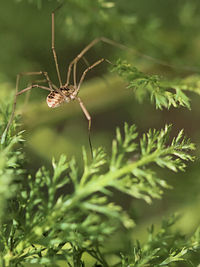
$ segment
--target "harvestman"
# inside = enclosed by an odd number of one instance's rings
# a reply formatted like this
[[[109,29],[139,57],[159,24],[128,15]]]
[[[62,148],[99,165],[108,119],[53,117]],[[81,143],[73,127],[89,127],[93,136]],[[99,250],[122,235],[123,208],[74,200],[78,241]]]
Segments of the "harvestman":
[[[59,87],[55,86],[51,81],[49,77],[47,72],[42,71],[36,72],[24,72],[17,75],[16,84],[16,91],[14,100],[13,104],[13,108],[10,119],[5,129],[1,139],[1,143],[3,143],[14,117],[15,109],[16,109],[17,97],[18,96],[34,88],[38,88],[50,91],[46,99],[47,104],[50,108],[54,108],[59,106],[65,102],[69,102],[72,100],[77,100],[85,116],[88,121],[88,125],[89,143],[92,155],[92,147],[90,135],[91,123],[91,117],[81,99],[78,95],[81,85],[88,71],[100,64],[104,61],[110,63],[107,59],[102,58],[95,62],[91,65],[83,72],[79,81],[77,82],[76,72],[77,70],[77,64],[79,60],[83,57],[86,52],[96,44],[101,41],[113,45],[117,45],[113,41],[103,37],[95,39],[88,45],[73,59],[69,65],[67,73],[67,78],[66,83],[63,84],[61,79],[55,47],[55,36],[54,17],[55,11],[52,12],[52,50],[56,68],[58,78],[59,82]],[[33,84],[20,91],[19,90],[19,81],[22,76],[30,76],[33,75],[43,75],[49,87],[38,84]],[[73,71],[73,79],[74,85],[69,84],[71,75]],[[117,46],[121,46],[118,43]],[[123,48],[123,45],[120,47]]]

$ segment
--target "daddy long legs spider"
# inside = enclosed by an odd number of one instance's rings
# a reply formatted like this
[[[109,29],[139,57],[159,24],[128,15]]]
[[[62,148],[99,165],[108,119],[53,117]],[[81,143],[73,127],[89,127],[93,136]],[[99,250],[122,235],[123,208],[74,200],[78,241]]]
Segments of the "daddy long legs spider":
[[[52,21],[51,19],[52,31],[51,33],[52,37],[52,51],[59,83],[59,87],[53,84],[49,77],[48,73],[46,71],[30,72],[24,72],[17,75],[16,82],[16,89],[11,116],[1,138],[1,143],[4,143],[7,134],[14,117],[17,101],[17,97],[22,94],[34,88],[39,88],[50,92],[46,99],[47,104],[50,108],[54,108],[59,106],[65,102],[69,102],[73,100],[77,100],[88,122],[88,131],[89,143],[92,156],[93,155],[90,135],[91,125],[91,117],[87,109],[81,99],[78,95],[80,88],[84,80],[87,73],[92,69],[100,64],[104,61],[111,62],[106,59],[102,58],[96,61],[85,69],[82,74],[79,81],[77,81],[77,64],[80,59],[84,56],[86,52],[99,42],[102,41],[106,43],[124,48],[123,45],[117,44],[111,40],[104,37],[96,38],[85,47],[71,62],[68,67],[67,75],[65,84],[63,83],[61,77],[55,47],[55,27],[54,18],[56,9],[52,13]],[[19,91],[19,81],[22,76],[30,76],[33,75],[42,75],[49,86],[45,86],[38,84],[33,84]],[[73,84],[70,84],[71,74],[73,78]]]

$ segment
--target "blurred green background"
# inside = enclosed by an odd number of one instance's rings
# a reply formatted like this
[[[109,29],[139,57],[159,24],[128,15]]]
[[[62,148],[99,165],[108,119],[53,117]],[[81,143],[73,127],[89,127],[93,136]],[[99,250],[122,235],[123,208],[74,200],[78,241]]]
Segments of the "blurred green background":
[[[91,64],[102,57],[114,62],[119,58],[124,59],[144,72],[159,74],[170,79],[176,77],[185,77],[194,73],[199,73],[200,61],[200,2],[196,0],[168,0],[164,1],[150,0],[118,0],[114,1],[96,0],[66,0],[61,8],[56,12],[55,21],[55,44],[62,78],[65,82],[68,64],[93,39],[102,36],[109,38],[130,48],[126,50],[100,42],[85,55],[87,61]],[[175,188],[165,192],[163,200],[156,201],[150,206],[140,201],[129,202],[129,198],[119,195],[119,201],[124,202],[123,206],[130,211],[138,225],[133,234],[133,238],[143,239],[145,235],[145,229],[152,223],[158,224],[163,216],[178,211],[182,216],[178,226],[184,233],[191,233],[200,222],[200,192],[199,162],[200,146],[200,127],[199,123],[200,111],[200,96],[190,93],[192,111],[182,108],[159,111],[147,101],[139,104],[134,98],[134,93],[126,88],[126,84],[118,77],[109,71],[110,65],[103,63],[88,74],[81,88],[80,95],[92,117],[92,142],[94,147],[103,146],[110,154],[112,139],[114,138],[116,125],[122,127],[125,121],[136,124],[141,134],[151,128],[162,128],[167,122],[174,125],[172,135],[176,134],[180,129],[184,128],[186,133],[197,146],[196,154],[197,160],[187,168],[186,173],[176,174],[160,170],[160,176],[166,179]],[[0,94],[2,105],[5,100],[12,101],[14,95],[16,74],[21,72],[32,71],[47,71],[52,81],[58,85],[57,77],[51,49],[51,13],[62,1],[54,1],[2,0],[0,12]],[[25,94],[18,97],[17,108],[17,113],[22,114],[22,129],[25,129],[25,144],[27,164],[30,173],[34,173],[42,165],[50,165],[53,156],[57,158],[64,153],[70,158],[75,155],[81,163],[81,152],[82,146],[86,147],[89,154],[87,122],[77,102],[72,102],[55,109],[49,109],[46,103],[47,92],[37,88],[32,90],[30,98],[27,104]],[[28,77],[21,79],[20,88],[25,88],[29,82],[36,81],[38,77]],[[123,238],[127,236],[123,234],[119,239],[119,235],[111,240],[113,250],[113,239],[118,247],[123,247]],[[77,69],[78,78],[87,67],[84,61],[79,61]]]

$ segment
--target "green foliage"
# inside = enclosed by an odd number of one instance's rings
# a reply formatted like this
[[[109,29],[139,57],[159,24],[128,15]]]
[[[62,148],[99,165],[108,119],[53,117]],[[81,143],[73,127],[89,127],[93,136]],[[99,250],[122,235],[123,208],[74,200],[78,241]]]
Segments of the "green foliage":
[[[17,188],[17,183],[19,178],[20,181],[19,175],[22,175],[23,171],[22,169],[22,165],[24,158],[21,147],[18,145],[23,142],[22,133],[24,132],[22,131],[12,135],[13,136],[8,135],[5,143],[1,144],[0,155],[0,221],[2,221],[2,218],[7,207],[6,201],[11,198]],[[11,115],[8,106],[5,104],[1,103],[0,118],[1,116],[0,132],[1,130],[1,134],[5,128],[7,122],[7,118]],[[13,132],[18,125],[15,121],[12,125]]]
[[[102,29],[107,37],[112,31],[116,29],[116,21],[119,26],[125,25],[122,27],[129,27],[135,23],[135,17],[131,15],[125,14],[120,16],[120,7],[116,6],[115,1],[99,0],[87,0],[83,1],[77,0],[71,0],[65,1],[53,0],[55,1],[48,1],[51,2],[55,5],[52,10],[56,8],[61,5],[62,9],[66,9],[66,14],[65,25],[68,30],[68,34],[72,40],[76,40],[85,39],[84,34],[89,34],[95,38],[97,36],[101,36]],[[45,4],[40,0],[28,0],[28,2],[36,5],[40,10]],[[119,36],[124,31],[119,30]],[[22,2],[19,0],[17,0],[17,2]]]
[[[117,72],[128,84],[127,88],[133,89],[136,97],[140,101],[144,100],[145,97],[150,97],[151,102],[155,104],[158,109],[168,108],[168,110],[171,106],[176,107],[182,106],[190,108],[190,101],[184,92],[184,90],[191,90],[191,87],[187,86],[184,82],[178,83],[172,80],[171,81],[164,79],[157,75],[150,75],[140,71],[135,67],[131,66],[130,64],[125,61],[118,60],[114,66],[113,65],[112,71]]]
[[[125,123],[123,132],[117,127],[116,137],[113,141],[111,159],[101,147],[94,151],[94,157],[91,161],[87,156],[85,149],[83,149],[83,158],[84,166],[82,171],[78,166],[75,159],[67,160],[63,154],[58,161],[52,160],[53,171],[49,171],[45,167],[41,167],[34,176],[26,174],[25,179],[18,184],[14,183],[21,172],[20,163],[23,163],[22,152],[14,152],[13,145],[22,141],[21,132],[13,136],[14,128],[10,129],[9,134],[1,151],[3,160],[1,179],[2,183],[7,182],[6,187],[15,185],[15,189],[8,195],[4,195],[7,191],[3,190],[1,197],[11,212],[8,217],[2,214],[0,253],[2,266],[20,266],[23,262],[37,263],[47,266],[57,266],[58,260],[63,260],[70,266],[83,266],[82,254],[86,252],[91,255],[96,261],[104,266],[110,266],[100,248],[111,235],[122,225],[128,230],[134,226],[134,222],[122,207],[122,203],[116,203],[113,199],[114,189],[133,198],[143,199],[149,203],[155,198],[160,198],[163,192],[161,188],[168,188],[166,181],[159,178],[153,168],[153,164],[163,168],[167,168],[173,171],[184,170],[186,161],[193,160],[189,152],[194,149],[194,145],[184,137],[181,130],[176,137],[169,141],[171,125],[161,130],[150,130],[137,141],[138,134],[134,125],[130,126]],[[145,258],[142,263],[152,261],[160,250],[149,247],[144,249],[149,253],[144,252]],[[170,252],[167,258],[162,261],[162,266],[171,261],[180,260],[184,250],[178,253]],[[126,256],[121,262],[127,261]],[[7,181],[8,173],[11,178]]]
[[[127,256],[122,255],[122,266],[124,267],[128,266],[132,267],[153,266],[157,267],[160,266],[178,266],[176,265],[170,265],[178,262],[187,262],[189,267],[192,262],[191,259],[194,252],[197,256],[200,250],[199,241],[199,228],[190,239],[177,231],[173,231],[172,228],[177,221],[179,217],[174,215],[167,220],[163,220],[161,227],[156,234],[153,225],[148,231],[148,238],[147,242],[142,245],[138,242],[133,246],[131,256],[125,257]]]
[[[93,160],[87,156],[87,152],[83,147],[81,160],[71,155],[81,154],[78,149],[85,140],[80,133],[83,127],[74,113],[68,110],[55,111],[53,115],[35,100],[35,107],[29,104],[25,114],[31,113],[31,118],[25,126],[29,134],[34,127],[33,135],[28,137],[26,154],[24,154],[22,131],[18,132],[18,118],[13,122],[7,136],[2,134],[10,116],[11,105],[5,104],[10,97],[9,89],[13,90],[15,74],[24,71],[47,71],[52,80],[56,80],[55,66],[49,50],[51,46],[51,12],[62,3],[58,0],[52,1],[32,0],[5,1],[2,5],[1,22],[2,41],[0,81],[10,81],[11,86],[1,86],[1,99],[5,91],[5,101],[1,103],[0,118],[1,147],[0,154],[0,266],[67,266],[71,267],[90,266],[118,267],[145,266],[195,266],[199,264],[200,233],[199,228],[192,234],[193,225],[189,219],[190,236],[181,232],[183,226],[176,216],[163,220],[161,227],[157,226],[161,216],[168,211],[163,208],[173,203],[173,212],[176,204],[173,198],[168,197],[163,206],[156,213],[152,213],[152,206],[148,206],[148,212],[152,217],[146,215],[144,206],[162,198],[165,190],[173,187],[167,179],[172,171],[178,176],[180,172],[185,170],[188,162],[195,160],[191,153],[195,146],[184,136],[183,129],[174,137],[170,135],[171,129],[184,128],[190,123],[185,116],[179,117],[177,125],[168,125],[169,118],[155,122],[155,114],[148,114],[148,125],[144,121],[148,109],[144,106],[143,115],[132,102],[116,92],[121,85],[116,76],[106,75],[105,84],[106,90],[101,91],[99,79],[94,80],[90,91],[80,91],[97,126],[103,124],[100,131],[92,131],[95,142],[99,137],[96,132],[106,136],[98,142],[107,146],[109,139],[106,130],[120,124],[122,120],[133,121],[142,121],[138,128],[148,127],[153,124],[156,129],[151,129],[142,135],[132,123],[125,123],[123,129],[117,128],[111,149],[95,148]],[[114,64],[112,70],[124,79],[139,101],[149,99],[158,109],[183,107],[190,108],[189,92],[200,94],[199,71],[199,15],[200,5],[195,1],[150,1],[148,6],[145,0],[124,1],[88,0],[67,0],[56,15],[55,28],[56,51],[62,76],[66,75],[66,66],[92,39],[102,36],[122,43],[121,47],[127,48],[122,51],[115,47],[100,44],[92,48],[85,56],[89,64],[102,57],[114,62],[116,56],[121,59]],[[186,172],[185,176],[190,183],[188,189],[183,176],[174,191],[177,198],[182,194],[182,198],[191,198],[188,192],[192,185],[198,191],[198,180],[193,181],[191,173]],[[61,155],[61,146],[68,154],[52,160],[52,167],[47,166],[50,150],[55,146]],[[155,226],[149,227],[147,241],[140,235],[137,242],[134,235],[140,227],[144,230],[149,221],[155,219]],[[104,74],[107,68],[100,67],[91,72],[91,76]],[[77,68],[77,75],[81,75],[85,68],[84,62],[80,61]],[[48,141],[50,139],[42,157],[38,148]],[[31,147],[31,140],[37,130],[39,137]],[[42,93],[33,92],[35,98],[41,98]],[[128,57],[134,66],[123,59]],[[183,204],[183,214],[188,206]],[[189,126],[186,132],[193,133]],[[153,73],[164,73],[164,77]],[[199,206],[193,214],[198,214]],[[20,86],[26,86],[26,80]],[[41,122],[35,127],[34,122]],[[74,151],[69,152],[70,145]],[[28,165],[23,158],[29,160]],[[181,121],[186,121],[185,127]],[[138,69],[149,70],[143,72]],[[42,165],[38,171],[38,164]],[[44,117],[48,118],[47,124]]]

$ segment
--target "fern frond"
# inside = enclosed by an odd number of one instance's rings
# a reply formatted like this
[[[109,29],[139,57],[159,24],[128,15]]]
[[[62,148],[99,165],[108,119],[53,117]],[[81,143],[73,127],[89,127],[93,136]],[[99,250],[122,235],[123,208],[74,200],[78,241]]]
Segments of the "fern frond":
[[[82,253],[87,252],[105,266],[109,266],[98,248],[102,245],[109,236],[121,225],[128,229],[134,227],[134,222],[122,207],[123,203],[115,203],[113,199],[114,189],[135,198],[142,199],[149,203],[155,198],[161,198],[163,188],[169,187],[165,180],[159,179],[152,165],[157,165],[174,171],[184,170],[187,161],[194,160],[189,151],[194,150],[194,145],[184,136],[182,131],[170,141],[170,125],[160,130],[150,130],[138,140],[138,134],[135,125],[130,126],[125,122],[123,132],[117,127],[116,137],[113,141],[111,159],[102,148],[94,149],[94,156],[91,161],[83,148],[83,171],[73,157],[69,162],[63,154],[58,161],[52,159],[52,170],[41,167],[34,176],[27,175],[26,184],[21,182],[15,195],[15,202],[10,202],[9,207],[12,212],[12,216],[0,231],[0,244],[3,249],[1,253],[3,258],[6,262],[6,266],[10,266],[25,262],[43,264],[56,266],[58,260],[64,260],[71,266],[77,262],[82,265]],[[1,162],[4,171],[0,178],[9,173],[13,176],[19,168],[18,162],[20,158],[19,152],[13,152],[13,146],[22,141],[21,133],[6,139],[11,143],[5,143],[1,152],[5,160]],[[159,249],[157,248],[141,254],[140,266],[151,261],[159,256]],[[172,253],[162,260],[163,263],[177,261],[182,259],[184,250]]]
[[[155,105],[157,109],[170,108],[171,106],[176,107],[182,106],[190,109],[190,100],[184,92],[185,86],[182,84],[172,81],[168,81],[157,75],[146,74],[140,71],[135,67],[125,61],[119,59],[112,68],[111,71],[116,72],[128,83],[127,88],[134,90],[135,96],[139,101],[141,101],[148,97]]]
[[[172,228],[178,220],[178,216],[173,214],[170,218],[163,220],[162,224],[160,228],[156,234],[153,225],[148,231],[148,240],[142,245],[138,242],[135,244],[133,246],[131,255],[127,256],[122,254],[121,263],[123,267],[128,266],[135,266],[139,267],[146,266],[171,266],[171,264],[181,262],[189,263],[193,253],[199,253],[199,245],[195,247],[195,243],[199,243],[199,233],[195,234],[191,239],[181,234],[177,231],[173,231]],[[181,264],[176,266],[182,266]],[[195,240],[194,244],[192,241]]]

